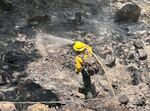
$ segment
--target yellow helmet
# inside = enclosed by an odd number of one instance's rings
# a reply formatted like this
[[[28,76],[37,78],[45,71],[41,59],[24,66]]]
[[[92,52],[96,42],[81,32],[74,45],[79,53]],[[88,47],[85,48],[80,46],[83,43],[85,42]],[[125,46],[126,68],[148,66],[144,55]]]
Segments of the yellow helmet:
[[[73,47],[74,50],[77,51],[83,51],[85,48],[85,44],[83,42],[77,41],[76,41]]]

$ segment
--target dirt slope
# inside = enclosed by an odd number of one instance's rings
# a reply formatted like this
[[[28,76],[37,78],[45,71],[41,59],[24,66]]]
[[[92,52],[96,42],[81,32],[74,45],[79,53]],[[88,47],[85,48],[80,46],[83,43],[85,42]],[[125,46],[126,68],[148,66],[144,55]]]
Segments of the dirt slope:
[[[116,111],[150,111],[150,45],[149,38],[150,40],[149,10],[149,1],[145,0],[141,1],[137,0],[125,1],[127,0],[109,1],[112,3],[102,1],[100,3],[99,0],[94,2],[90,0],[69,0],[63,1],[53,0],[49,2],[41,0],[34,1],[22,0],[11,0],[15,8],[12,12],[4,12],[1,16],[0,21],[1,27],[0,31],[1,67],[0,99],[3,101],[32,101],[46,100],[53,101],[58,100],[66,104],[49,104],[50,110],[59,111],[75,111],[79,110],[84,111],[109,111],[107,110]],[[105,66],[107,72],[110,77],[111,83],[117,97],[117,101],[113,96],[108,84],[108,80],[102,70],[96,75],[93,75],[91,78],[96,90],[95,97],[93,100],[84,100],[84,95],[79,93],[78,89],[82,81],[81,75],[75,75],[74,60],[75,55],[72,49],[72,44],[76,39],[84,42],[93,47],[94,53],[101,57],[103,63],[105,63],[103,53],[104,49],[107,47],[111,48],[116,59],[116,64],[112,67]],[[113,17],[117,10],[126,4],[131,2],[135,3],[141,7],[142,11],[141,15],[137,23],[120,24],[113,22]],[[147,55],[147,59],[139,60],[137,50],[133,44],[136,40],[140,40],[144,46],[144,49]],[[79,12],[83,12],[81,24],[76,24],[74,15]],[[26,110],[30,104],[22,105],[22,107],[16,104],[16,108],[22,108]],[[6,81],[3,81],[3,75],[6,75]]]

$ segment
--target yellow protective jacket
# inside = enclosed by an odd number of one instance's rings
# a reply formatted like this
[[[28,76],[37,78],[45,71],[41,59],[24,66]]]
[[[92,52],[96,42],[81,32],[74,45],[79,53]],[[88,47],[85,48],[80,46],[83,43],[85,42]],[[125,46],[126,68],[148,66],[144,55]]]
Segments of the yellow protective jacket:
[[[89,46],[85,44],[85,48],[86,48],[84,52],[82,54],[78,55],[75,57],[75,61],[76,73],[79,74],[79,73],[82,69],[82,68],[84,65],[84,60],[86,59],[90,59],[88,58],[92,57],[92,47]]]

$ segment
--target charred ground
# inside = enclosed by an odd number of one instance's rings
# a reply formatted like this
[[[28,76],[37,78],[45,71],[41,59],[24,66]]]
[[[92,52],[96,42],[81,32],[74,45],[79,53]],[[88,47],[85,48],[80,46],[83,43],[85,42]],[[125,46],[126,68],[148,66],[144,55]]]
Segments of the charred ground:
[[[89,111],[110,111],[149,111],[150,105],[150,52],[149,54],[150,47],[149,10],[149,1],[123,1],[125,0],[108,2],[101,0],[102,1],[94,0],[96,1],[84,0],[52,0],[52,2],[40,0],[35,1],[33,0],[11,0],[13,7],[13,9],[9,11],[2,11],[0,15],[0,22],[1,26],[0,33],[1,67],[1,82],[0,97],[1,101],[48,101],[61,101],[61,103],[51,103],[49,110],[67,110],[74,111],[78,110]],[[113,51],[113,54],[116,59],[115,65],[105,68],[111,79],[111,83],[114,89],[116,95],[119,101],[114,98],[108,85],[108,82],[104,74],[102,68],[99,74],[92,76],[92,82],[96,88],[95,99],[91,100],[84,100],[84,95],[78,93],[78,88],[82,82],[81,75],[76,75],[74,71],[74,57],[75,55],[70,44],[76,40],[80,40],[92,46],[95,53],[102,58],[102,59],[105,64],[105,48],[108,47]],[[20,110],[27,110],[27,107],[32,104],[20,105],[16,104],[16,107]],[[123,5],[130,3],[135,3],[140,7],[130,7],[128,6],[120,11]],[[75,13],[80,16],[81,14],[82,20],[79,16],[79,21],[76,21],[75,17]],[[136,17],[140,16],[139,21],[132,21]],[[122,16],[128,16],[125,22]],[[138,15],[139,10],[141,10],[141,15]],[[123,10],[128,10],[127,12]]]

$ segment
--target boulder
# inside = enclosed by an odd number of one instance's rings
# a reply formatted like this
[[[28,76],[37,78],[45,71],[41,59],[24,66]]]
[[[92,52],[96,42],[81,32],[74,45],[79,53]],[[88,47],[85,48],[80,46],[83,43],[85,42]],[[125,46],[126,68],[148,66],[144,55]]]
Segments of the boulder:
[[[50,110],[48,106],[48,105],[43,104],[39,103],[32,105],[28,107],[27,111],[49,111]]]
[[[17,111],[17,110],[14,104],[12,103],[7,102],[5,103],[0,103],[0,111]]]
[[[137,22],[137,20],[138,20],[141,13],[141,9],[138,5],[134,4],[128,4],[124,6],[115,14],[115,22]]]

